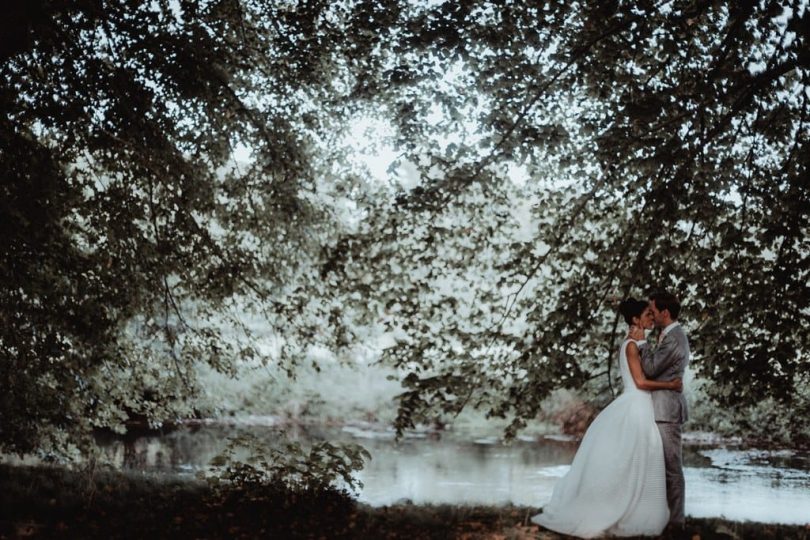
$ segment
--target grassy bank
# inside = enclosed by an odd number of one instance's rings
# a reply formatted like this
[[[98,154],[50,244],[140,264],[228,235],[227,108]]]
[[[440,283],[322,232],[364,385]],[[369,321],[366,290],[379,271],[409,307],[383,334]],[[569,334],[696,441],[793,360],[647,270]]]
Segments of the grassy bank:
[[[496,507],[400,504],[384,507],[371,507],[357,503],[342,492],[292,493],[280,488],[216,490],[201,482],[109,472],[97,473],[92,477],[58,468],[0,466],[0,537],[6,538],[328,538],[398,539],[497,538],[564,538],[541,530],[527,521],[538,509],[512,506]],[[810,536],[809,527],[730,522],[718,519],[689,519],[686,534],[667,538],[738,538],[767,539],[788,538],[805,539]]]

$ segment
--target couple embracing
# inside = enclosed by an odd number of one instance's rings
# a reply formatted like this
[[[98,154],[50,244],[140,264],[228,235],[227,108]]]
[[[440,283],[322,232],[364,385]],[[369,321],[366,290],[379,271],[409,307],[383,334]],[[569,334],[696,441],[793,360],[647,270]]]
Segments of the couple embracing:
[[[555,486],[551,500],[531,521],[551,530],[580,537],[658,535],[667,527],[680,531],[684,523],[684,481],[681,453],[681,428],[687,417],[687,404],[682,392],[682,379],[690,357],[689,343],[684,331],[677,321],[681,304],[673,294],[661,292],[651,295],[648,302],[631,298],[623,301],[619,309],[630,328],[619,350],[619,365],[624,388],[622,393],[597,416],[586,431],[569,471]],[[645,341],[645,329],[660,328],[656,345]]]

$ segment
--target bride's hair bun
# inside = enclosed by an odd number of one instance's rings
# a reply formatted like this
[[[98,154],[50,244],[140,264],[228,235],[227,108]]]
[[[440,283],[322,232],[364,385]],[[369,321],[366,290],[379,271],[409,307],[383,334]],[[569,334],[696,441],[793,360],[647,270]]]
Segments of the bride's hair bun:
[[[648,306],[647,302],[630,297],[622,301],[619,306],[619,311],[623,316],[627,324],[632,324],[633,317],[639,317]]]

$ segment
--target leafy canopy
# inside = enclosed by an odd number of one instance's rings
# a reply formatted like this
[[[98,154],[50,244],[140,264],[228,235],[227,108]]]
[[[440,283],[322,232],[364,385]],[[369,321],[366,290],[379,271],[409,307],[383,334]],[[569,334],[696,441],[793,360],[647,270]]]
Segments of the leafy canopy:
[[[553,389],[604,380],[612,389],[611,366],[621,327],[611,299],[663,286],[681,295],[698,373],[711,380],[710,393],[723,406],[742,406],[768,397],[807,411],[808,292],[808,27],[807,2],[487,2],[321,1],[99,2],[84,0],[65,5],[11,2],[0,53],[0,169],[4,179],[0,191],[0,378],[1,447],[25,452],[101,426],[122,427],[134,413],[155,421],[193,413],[194,365],[203,361],[228,374],[236,361],[258,357],[294,368],[309,343],[346,351],[368,327],[383,324],[394,340],[381,359],[405,370],[397,426],[401,431],[442,411],[454,413],[469,405],[512,418],[511,435],[537,414],[540,401]],[[391,122],[401,167],[414,169],[418,182],[376,182],[354,166],[344,142],[349,122],[360,114]],[[256,311],[282,340],[278,354],[263,357],[238,314]],[[247,163],[234,164],[239,147],[251,154]]]

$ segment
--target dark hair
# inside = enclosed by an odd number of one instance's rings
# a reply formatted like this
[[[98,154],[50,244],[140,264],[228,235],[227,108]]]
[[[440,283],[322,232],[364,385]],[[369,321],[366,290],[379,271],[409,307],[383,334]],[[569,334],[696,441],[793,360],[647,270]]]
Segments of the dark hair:
[[[673,320],[677,320],[681,309],[681,305],[677,297],[673,294],[666,291],[660,291],[654,293],[649,296],[649,299],[655,303],[656,308],[660,311],[668,310],[670,315]]]
[[[648,303],[644,301],[635,299],[631,297],[622,301],[619,307],[619,312],[623,315],[625,320],[628,324],[632,324],[633,317],[640,317],[644,310],[648,307]]]

